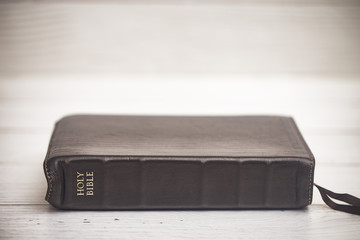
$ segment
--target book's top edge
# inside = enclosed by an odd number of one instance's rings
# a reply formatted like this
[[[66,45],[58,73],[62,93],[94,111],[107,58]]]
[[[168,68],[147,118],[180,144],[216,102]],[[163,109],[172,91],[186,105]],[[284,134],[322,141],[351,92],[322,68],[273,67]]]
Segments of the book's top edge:
[[[124,118],[122,119],[129,118],[147,118],[145,119],[154,118],[170,118],[168,119],[175,118],[179,119],[194,118],[199,118],[197,119],[204,118],[255,118],[253,117],[260,118],[287,118],[292,119],[292,116],[284,115],[266,115],[262,114],[250,115],[243,115],[229,114],[217,115],[205,114],[207,115],[202,114],[194,115],[195,114],[187,115],[182,114],[180,115],[174,114],[168,115],[170,114],[150,114],[146,115],[132,114],[117,115],[107,114],[69,114],[71,115],[66,115],[57,120],[56,124],[57,123],[71,119],[88,118],[102,118],[100,119],[109,118]]]
[[[142,162],[149,161],[188,161],[211,162],[223,162],[227,161],[232,162],[265,162],[288,161],[311,161],[311,158],[295,156],[243,156],[239,157],[229,156],[200,156],[190,155],[186,156],[156,155],[97,155],[62,155],[60,156],[51,157],[51,159],[56,161],[59,160],[69,161],[86,160],[94,160],[106,162],[115,161],[138,161]]]
[[[57,122],[51,141],[47,158],[66,156],[118,156],[191,157],[221,157],[225,158],[260,157],[294,157],[308,159],[313,159],[311,152],[302,137],[292,117],[272,116],[154,116],[125,115],[121,116],[107,115],[72,115],[63,118]]]

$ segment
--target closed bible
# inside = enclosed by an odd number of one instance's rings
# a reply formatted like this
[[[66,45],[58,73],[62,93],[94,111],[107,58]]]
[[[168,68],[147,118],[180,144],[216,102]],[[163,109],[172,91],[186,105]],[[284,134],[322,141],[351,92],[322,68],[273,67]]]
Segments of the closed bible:
[[[56,124],[49,144],[47,154],[43,165],[48,185],[46,200],[55,207],[61,209],[95,209],[99,210],[112,209],[271,209],[285,209],[304,208],[312,202],[314,158],[292,118],[277,116],[124,116],[98,115],[72,115],[59,120]]]

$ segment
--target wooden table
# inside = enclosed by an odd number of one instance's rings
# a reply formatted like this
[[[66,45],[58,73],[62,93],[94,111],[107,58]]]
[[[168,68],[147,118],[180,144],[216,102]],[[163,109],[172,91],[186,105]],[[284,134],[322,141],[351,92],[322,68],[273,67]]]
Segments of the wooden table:
[[[248,2],[229,2],[205,1],[195,4],[189,0],[179,4],[174,1],[166,4],[157,1],[134,3],[119,2],[57,3],[30,2],[0,3],[0,238],[31,239],[35,238],[54,239],[112,238],[129,239],[185,239],[360,239],[360,217],[353,215],[334,211],[325,206],[315,189],[313,205],[303,210],[201,211],[58,211],[45,202],[46,182],[42,164],[54,122],[65,115],[76,113],[198,115],[227,115],[260,114],[289,115],[294,117],[316,158],[315,182],[338,192],[348,192],[360,197],[360,5],[349,0],[341,3],[329,1],[302,2],[298,1]]]

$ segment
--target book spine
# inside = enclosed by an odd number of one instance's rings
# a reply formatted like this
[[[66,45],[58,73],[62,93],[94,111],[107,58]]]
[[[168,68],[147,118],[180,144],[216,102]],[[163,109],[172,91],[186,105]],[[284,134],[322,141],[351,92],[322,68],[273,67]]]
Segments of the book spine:
[[[66,209],[197,209],[201,208],[214,209],[260,208],[301,208],[310,204],[312,196],[313,166],[309,159],[274,159],[270,158],[248,159],[220,159],[196,158],[192,159],[170,158],[144,158],[126,157],[122,158],[92,157],[85,157],[78,159],[64,158],[49,162],[48,167],[55,168],[54,175],[52,181],[52,191],[48,191],[47,200],[57,208]]]

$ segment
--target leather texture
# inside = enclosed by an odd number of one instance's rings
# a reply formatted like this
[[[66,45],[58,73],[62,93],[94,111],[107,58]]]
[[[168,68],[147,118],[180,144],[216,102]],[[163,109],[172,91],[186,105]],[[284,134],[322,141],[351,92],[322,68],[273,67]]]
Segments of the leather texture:
[[[48,184],[46,200],[54,206],[61,209],[196,209],[200,208],[215,209],[265,208],[302,208],[310,204],[312,200],[313,173],[315,161],[311,152],[300,133],[293,119],[289,117],[271,116],[124,116],[99,115],[74,115],[63,118],[57,122],[49,144],[48,152],[44,162],[44,168]],[[83,180],[81,174],[90,174],[89,180]],[[80,194],[90,188],[89,196]]]

